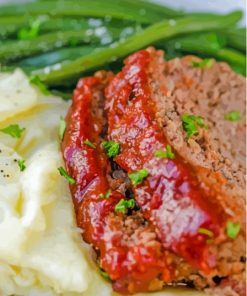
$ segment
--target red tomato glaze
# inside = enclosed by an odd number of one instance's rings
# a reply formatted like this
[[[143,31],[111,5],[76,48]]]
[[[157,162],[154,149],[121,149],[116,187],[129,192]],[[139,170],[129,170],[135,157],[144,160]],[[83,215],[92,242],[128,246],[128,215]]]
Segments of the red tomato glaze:
[[[146,220],[146,225],[141,228],[140,235],[150,232],[156,235],[154,244],[146,244],[140,239],[133,239],[134,234],[130,234],[127,240],[123,238],[123,225],[127,219],[127,215],[115,212],[115,205],[124,197],[122,193],[112,190],[110,197],[106,199],[100,197],[101,193],[105,194],[110,187],[107,177],[109,162],[100,144],[100,135],[102,131],[102,121],[91,110],[95,92],[103,90],[104,86],[102,81],[96,77],[85,78],[80,80],[74,93],[73,102],[67,117],[67,125],[62,147],[66,168],[69,174],[76,179],[76,184],[70,186],[74,204],[78,226],[83,229],[83,237],[85,241],[93,245],[98,255],[99,264],[108,274],[113,281],[113,288],[120,293],[130,293],[149,290],[153,280],[158,278],[166,283],[170,282],[175,278],[176,264],[172,259],[176,255],[181,256],[190,264],[208,273],[215,266],[215,258],[209,253],[208,237],[198,232],[200,227],[209,229],[214,235],[214,239],[218,236],[221,223],[217,216],[217,211],[210,209],[210,204],[205,202],[207,193],[198,183],[196,177],[191,174],[189,169],[177,155],[174,159],[157,158],[154,154],[157,149],[166,149],[167,141],[161,129],[155,119],[155,108],[152,104],[148,84],[147,70],[151,57],[147,51],[141,51],[126,59],[124,70],[111,80],[106,90],[106,109],[109,127],[108,132],[109,138],[121,144],[121,153],[113,160],[128,173],[146,168],[150,175],[140,184],[133,188],[136,200]],[[95,149],[85,144],[85,140],[89,140],[96,145]]]
[[[91,105],[93,98],[93,93],[101,83],[99,79],[93,77],[80,80],[74,93],[73,102],[67,117],[67,125],[62,147],[65,162],[68,173],[76,179],[76,184],[70,186],[71,191],[73,198],[77,221],[78,226],[83,229],[83,237],[86,242],[91,243],[100,255],[99,262],[100,266],[105,270],[113,281],[115,289],[122,293],[142,291],[147,291],[151,281],[160,275],[165,281],[170,281],[174,273],[174,268],[166,263],[166,257],[159,242],[152,246],[146,246],[141,242],[135,241],[135,243],[122,242],[122,238],[123,234],[119,226],[123,221],[125,215],[115,212],[114,209],[119,200],[124,197],[120,192],[112,191],[110,197],[106,199],[101,198],[99,194],[108,192],[109,186],[106,176],[108,161],[99,143],[99,135],[102,129],[99,119],[91,114]],[[84,143],[86,139],[96,144],[96,150]],[[150,230],[154,232],[153,227],[147,226],[143,232]]]
[[[165,150],[168,143],[161,128],[155,120],[155,109],[150,97],[147,68],[151,59],[149,51],[143,50],[127,58],[123,70],[115,77],[106,90],[106,109],[108,114],[109,128],[109,138],[121,144],[121,152],[114,160],[129,173],[145,168],[149,171],[149,176],[139,185],[134,188],[135,198],[145,215],[154,225],[165,248],[184,258],[192,265],[208,273],[215,264],[215,258],[208,253],[208,241],[209,237],[198,232],[199,228],[205,228],[211,231],[216,238],[219,233],[220,223],[217,210],[212,210],[210,203],[206,202],[206,194],[214,194],[205,191],[190,172],[190,168],[176,155],[175,160],[155,157],[155,151],[159,149]]]

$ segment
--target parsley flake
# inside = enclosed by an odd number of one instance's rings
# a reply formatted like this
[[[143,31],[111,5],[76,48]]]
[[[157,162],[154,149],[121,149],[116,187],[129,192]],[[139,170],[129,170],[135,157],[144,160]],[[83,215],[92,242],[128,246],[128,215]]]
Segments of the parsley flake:
[[[170,145],[167,145],[166,147],[166,151],[165,151],[161,149],[155,151],[155,156],[159,158],[164,158],[173,159],[175,158],[175,154],[172,151],[172,149]]]
[[[207,238],[206,243],[209,245],[214,243],[214,240],[212,239],[208,239]]]
[[[66,122],[64,118],[60,117],[60,121],[59,132],[59,137],[61,141],[63,141],[64,135],[66,128]]]
[[[100,269],[100,273],[102,277],[108,281],[112,282],[111,281],[111,279],[107,272],[104,271]]]
[[[135,201],[134,199],[124,200],[126,199],[121,199],[115,207],[115,211],[118,212],[125,213],[127,209],[131,208],[131,209],[135,207]]]
[[[195,61],[192,61],[192,66],[195,68],[211,68],[213,66],[214,62],[214,60],[212,59],[205,59],[199,62]]]
[[[149,174],[149,172],[145,169],[141,169],[141,170],[131,173],[128,174],[129,177],[131,181],[133,186],[135,186],[141,183],[145,177],[146,178]]]
[[[188,137],[189,138],[198,133],[198,127],[202,127],[207,129],[208,127],[204,122],[203,118],[199,116],[185,114],[183,115],[182,116],[182,120],[183,128],[186,132]]]
[[[212,238],[214,235],[214,233],[210,230],[206,228],[201,227],[199,228],[198,229],[198,233],[201,234],[208,236],[210,238]]]
[[[229,221],[227,224],[226,228],[227,236],[232,239],[235,239],[239,233],[241,228],[241,227],[240,223],[236,223]]]
[[[241,119],[241,115],[239,111],[232,111],[228,113],[226,115],[225,113],[224,119],[230,121],[239,121]]]
[[[34,20],[36,21],[30,22],[29,28],[22,28],[18,33],[18,39],[21,40],[30,40],[36,38],[39,34],[41,21],[38,19]]]
[[[106,152],[107,156],[111,158],[112,157],[114,157],[119,154],[120,146],[120,144],[116,142],[112,141],[104,141],[102,144],[102,145]]]
[[[66,180],[71,184],[75,184],[76,182],[74,178],[69,175],[63,167],[59,167],[58,170],[61,176],[65,177]]]
[[[110,188],[104,195],[102,192],[99,196],[100,198],[105,199],[109,198],[111,194],[111,193],[112,192]]]
[[[26,168],[25,160],[18,160],[18,162],[17,162],[21,172],[23,172]]]
[[[25,129],[26,128],[22,128],[17,124],[12,124],[5,128],[0,129],[0,132],[7,134],[14,138],[20,138],[22,134]]]
[[[32,78],[31,76],[29,80],[30,82],[30,83],[37,87],[40,91],[41,93],[47,96],[48,95],[50,95],[50,92],[44,83],[40,80],[38,76],[32,76]]]
[[[84,144],[85,144],[94,149],[96,148],[96,145],[89,140],[87,138],[84,142]]]

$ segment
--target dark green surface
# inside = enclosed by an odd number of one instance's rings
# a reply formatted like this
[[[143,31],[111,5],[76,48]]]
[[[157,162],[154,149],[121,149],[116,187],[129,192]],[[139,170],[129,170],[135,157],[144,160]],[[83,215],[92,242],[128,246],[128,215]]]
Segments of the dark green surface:
[[[65,64],[61,64],[60,69],[55,69],[51,67],[49,72],[43,71],[44,70],[35,71],[35,74],[39,76],[42,81],[50,85],[58,85],[68,78],[77,77],[84,72],[93,69],[113,60],[126,56],[130,53],[154,43],[160,40],[166,40],[179,35],[197,32],[212,30],[221,28],[225,26],[230,26],[236,22],[241,18],[241,13],[237,12],[224,16],[199,17],[195,16],[182,18],[171,24],[171,21],[164,21],[151,26],[139,33],[128,38],[123,42],[117,42],[111,47],[99,50],[96,50],[90,54]]]
[[[237,72],[244,75],[246,67],[246,59],[245,54],[238,50],[233,48],[226,48],[227,45],[232,45],[227,38],[225,34],[221,33],[206,33],[202,34],[197,34],[189,36],[177,38],[170,41],[166,43],[163,47],[168,51],[174,52],[177,50],[186,54],[194,54],[205,57],[212,57],[220,61],[225,61],[232,65]]]
[[[137,50],[152,45],[165,50],[167,59],[181,56],[185,54],[193,54],[203,58],[215,58],[216,60],[228,62],[237,73],[245,74],[246,28],[238,28],[238,23],[242,17],[242,12],[236,12],[226,15],[221,15],[203,12],[187,13],[151,3],[145,0],[79,0],[38,0],[32,3],[24,4],[14,4],[1,6],[0,13],[0,61],[3,70],[11,70],[18,66],[30,75],[36,75],[54,91],[67,98],[71,95],[72,89],[81,75],[87,75],[100,68],[117,72],[121,67],[123,57]]]

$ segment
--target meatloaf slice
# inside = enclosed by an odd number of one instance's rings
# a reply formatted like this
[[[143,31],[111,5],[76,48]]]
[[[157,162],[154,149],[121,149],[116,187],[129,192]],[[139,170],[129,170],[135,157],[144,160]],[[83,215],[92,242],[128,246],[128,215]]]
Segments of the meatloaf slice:
[[[163,69],[159,69],[164,76],[159,76],[156,70],[157,78],[163,77],[162,86],[163,95],[161,100],[156,96],[157,107],[158,111],[157,115],[166,135],[176,149],[187,161],[196,166],[208,168],[214,172],[219,172],[227,182],[223,188],[229,195],[229,190],[234,195],[245,196],[245,156],[246,152],[245,121],[246,116],[245,99],[245,78],[233,72],[227,64],[214,62],[211,68],[199,68],[193,67],[193,62],[200,62],[199,58],[192,56],[187,56],[181,59],[175,59],[165,63]],[[203,117],[208,127],[207,129],[199,129],[199,133],[189,139],[183,128],[183,124],[181,118],[182,114],[190,114]],[[224,117],[232,111],[240,113],[240,120],[234,122],[226,119]]]
[[[148,50],[154,58],[149,67],[149,82],[152,87],[153,99],[156,106],[156,117],[170,144],[182,158],[192,166],[195,171],[200,182],[213,190],[217,188],[218,192],[217,201],[228,215],[230,219],[241,222],[242,233],[234,240],[229,240],[217,247],[218,261],[215,275],[225,279],[221,282],[224,289],[216,289],[212,295],[245,295],[244,279],[245,247],[245,192],[246,188],[245,177],[246,170],[245,166],[246,156],[246,121],[245,90],[246,86],[244,77],[233,72],[227,64],[214,62],[211,67],[199,68],[193,66],[194,62],[200,62],[200,58],[193,56],[187,56],[180,59],[177,58],[164,63],[162,52],[149,48]],[[183,124],[183,117],[184,115],[201,116],[207,128],[197,126],[198,132],[189,138]],[[240,119],[236,121],[230,121],[225,118],[232,112],[238,112]]]
[[[68,174],[76,180],[70,186],[76,213],[78,226],[82,228],[84,240],[92,245],[97,255],[97,261],[105,276],[109,276],[113,282],[113,288],[122,294],[156,290],[168,285],[189,285],[216,295],[245,295],[244,280],[245,247],[243,195],[244,181],[237,183],[226,177],[227,167],[215,166],[206,161],[206,149],[199,140],[198,144],[202,149],[203,161],[194,157],[194,150],[188,145],[203,133],[208,133],[207,139],[215,138],[207,116],[199,112],[199,108],[192,107],[179,113],[175,106],[177,99],[169,91],[168,84],[175,83],[176,79],[169,79],[167,68],[170,62],[164,62],[162,52],[149,48],[127,58],[123,70],[115,76],[103,72],[79,81],[67,119],[67,126],[62,146],[63,154]],[[202,116],[208,127],[198,126],[198,133],[189,138],[184,131],[181,118],[185,111],[187,115]],[[105,152],[104,141],[120,145],[120,151],[111,157]],[[179,127],[172,132],[166,123],[173,112],[177,115],[173,123]],[[192,82],[187,82],[186,78],[180,78],[176,89],[188,89]],[[141,171],[145,173],[144,178],[133,183],[133,177]],[[181,132],[182,145],[180,149],[175,140],[178,134],[177,130]],[[226,227],[229,221],[236,235],[229,234]],[[128,204],[127,209],[122,210],[122,203]],[[222,151],[218,151],[219,156],[225,157]],[[169,158],[167,153],[169,145],[171,144]],[[195,107],[194,101],[187,100]],[[187,66],[192,68],[189,61]],[[161,156],[156,154],[161,151]],[[237,180],[242,180],[240,175]],[[218,141],[221,148],[222,143]],[[184,151],[183,146],[188,150]]]

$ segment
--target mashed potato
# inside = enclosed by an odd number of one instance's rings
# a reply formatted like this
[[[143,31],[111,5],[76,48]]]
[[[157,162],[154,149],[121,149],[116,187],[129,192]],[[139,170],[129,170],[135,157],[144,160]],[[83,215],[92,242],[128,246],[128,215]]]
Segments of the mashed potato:
[[[20,138],[13,138],[8,134],[0,132],[0,269],[0,294],[7,295],[17,294],[24,295],[100,295],[101,292],[110,295],[110,288],[87,263],[88,251],[82,244],[79,232],[75,225],[73,211],[66,181],[59,174],[57,168],[62,165],[62,159],[59,151],[58,128],[60,116],[64,116],[69,105],[59,98],[48,96],[42,96],[35,88],[30,85],[28,80],[21,71],[17,70],[12,74],[0,74],[0,129],[16,124],[25,129]],[[18,165],[18,160],[25,160],[26,168],[22,173]],[[93,284],[96,280],[98,285]]]
[[[0,295],[48,296],[53,295],[110,296],[115,294],[111,290],[111,286],[99,276],[96,266],[91,262],[89,249],[81,240],[80,231],[76,226],[74,218],[73,208],[66,180],[60,176],[57,168],[63,164],[59,147],[58,130],[60,117],[65,116],[69,104],[56,97],[42,95],[35,87],[31,86],[27,78],[19,69],[11,74],[0,74],[0,130],[12,125],[18,124],[20,128],[24,128],[20,138],[15,138],[4,132],[0,132]],[[191,291],[186,292],[161,292],[156,295],[192,295]],[[18,164],[19,160],[25,160],[26,169],[22,172]],[[196,291],[195,295],[200,295]]]

